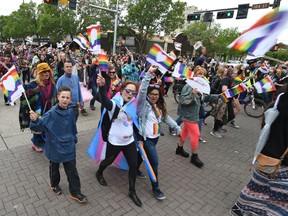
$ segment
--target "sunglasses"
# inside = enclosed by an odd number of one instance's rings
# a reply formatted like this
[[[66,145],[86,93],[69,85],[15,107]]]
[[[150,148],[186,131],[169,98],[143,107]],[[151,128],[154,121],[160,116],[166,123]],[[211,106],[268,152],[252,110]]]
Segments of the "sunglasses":
[[[46,70],[41,73],[50,73],[50,70]]]
[[[127,94],[132,94],[134,96],[138,95],[137,94],[137,92],[129,89],[124,88],[126,89],[123,90],[125,90]]]
[[[117,72],[107,72],[110,74],[115,74]]]

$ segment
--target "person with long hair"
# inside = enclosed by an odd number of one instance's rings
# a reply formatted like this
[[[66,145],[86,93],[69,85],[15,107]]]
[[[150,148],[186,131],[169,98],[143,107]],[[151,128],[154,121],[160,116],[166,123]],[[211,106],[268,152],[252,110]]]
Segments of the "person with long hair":
[[[136,100],[137,88],[137,84],[132,81],[128,81],[122,84],[120,90],[120,94],[111,99],[108,98],[105,86],[105,79],[98,73],[97,80],[97,86],[99,87],[100,99],[102,105],[105,109],[101,127],[102,131],[103,140],[107,142],[107,146],[105,159],[101,161],[98,171],[96,173],[96,177],[100,185],[107,186],[106,180],[104,178],[103,173],[106,168],[113,163],[113,162],[121,151],[124,155],[128,163],[129,169],[129,196],[136,205],[140,207],[142,206],[142,202],[138,197],[135,189],[136,177],[138,168],[137,165],[137,148],[135,142],[134,133],[138,133],[136,126],[138,123],[138,119],[136,113],[136,108],[135,106],[132,112],[130,108],[134,106],[133,101]]]
[[[34,111],[40,116],[44,115],[48,111],[49,111],[56,101],[56,92],[55,83],[53,77],[53,71],[47,63],[39,63],[37,66],[37,72],[36,79],[24,86],[25,91],[30,104],[32,110]],[[20,100],[20,111],[19,116],[21,130],[29,127],[29,107],[23,95]],[[32,149],[39,153],[42,153],[45,142],[45,132],[40,133],[34,132],[31,140],[32,142]]]
[[[157,182],[152,182],[152,191],[154,195],[158,200],[162,200],[166,198],[163,192],[159,189],[158,171],[158,167],[159,161],[158,154],[156,148],[161,132],[161,126],[162,122],[166,123],[170,127],[177,132],[178,136],[182,130],[173,119],[167,114],[166,104],[164,99],[159,85],[150,84],[150,81],[153,76],[153,74],[157,71],[157,67],[152,65],[149,70],[145,75],[141,83],[139,93],[137,97],[137,103],[138,107],[137,114],[139,116],[140,128],[140,133],[144,140],[143,144],[149,161],[157,178]],[[143,160],[139,156],[139,168]]]

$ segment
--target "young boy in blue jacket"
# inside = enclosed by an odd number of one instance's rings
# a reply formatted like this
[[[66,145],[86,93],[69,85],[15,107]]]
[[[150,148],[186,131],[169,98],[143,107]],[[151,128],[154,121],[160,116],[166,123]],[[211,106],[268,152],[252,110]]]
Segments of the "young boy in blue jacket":
[[[38,118],[37,114],[31,110],[30,113],[30,126],[31,130],[40,132],[45,130],[46,134],[46,142],[44,148],[46,156],[49,159],[50,163],[49,167],[51,188],[55,194],[59,195],[63,192],[59,186],[60,180],[59,164],[63,163],[64,168],[69,184],[70,198],[84,204],[87,200],[86,196],[81,193],[80,179],[76,167],[76,148],[77,138],[76,117],[73,109],[68,107],[68,106],[71,101],[71,91],[69,87],[61,87],[57,93],[57,98],[59,103],[52,107],[48,112],[44,114],[42,118]]]

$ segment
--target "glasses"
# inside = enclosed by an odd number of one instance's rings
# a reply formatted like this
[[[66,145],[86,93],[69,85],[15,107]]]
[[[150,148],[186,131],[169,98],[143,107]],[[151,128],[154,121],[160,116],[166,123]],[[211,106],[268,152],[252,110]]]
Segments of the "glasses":
[[[155,93],[149,93],[150,97],[151,96],[159,97],[159,94]]]
[[[150,88],[154,88],[159,89],[161,87],[158,85],[150,84],[149,86]]]
[[[124,88],[126,89],[123,90],[125,90],[127,94],[132,94],[134,96],[138,95],[137,94],[137,92],[129,89]]]
[[[110,74],[115,74],[117,72],[107,72]]]

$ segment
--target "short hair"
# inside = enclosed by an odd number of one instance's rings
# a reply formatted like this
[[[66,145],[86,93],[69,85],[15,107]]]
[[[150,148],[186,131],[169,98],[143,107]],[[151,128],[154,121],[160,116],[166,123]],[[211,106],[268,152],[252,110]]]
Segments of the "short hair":
[[[66,91],[70,92],[70,95],[72,95],[72,91],[71,91],[70,87],[66,86],[63,86],[59,88],[57,92],[57,95],[60,95],[62,93],[60,92]]]

